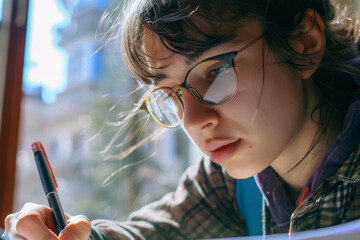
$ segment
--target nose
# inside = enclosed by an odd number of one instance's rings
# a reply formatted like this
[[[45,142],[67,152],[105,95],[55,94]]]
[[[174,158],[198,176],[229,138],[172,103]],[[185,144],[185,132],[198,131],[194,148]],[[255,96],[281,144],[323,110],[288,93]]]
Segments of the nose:
[[[187,131],[199,132],[204,130],[208,130],[214,128],[218,125],[220,120],[220,116],[218,112],[211,106],[205,104],[201,102],[196,99],[190,94],[188,90],[182,90],[182,98],[184,105],[184,126]]]

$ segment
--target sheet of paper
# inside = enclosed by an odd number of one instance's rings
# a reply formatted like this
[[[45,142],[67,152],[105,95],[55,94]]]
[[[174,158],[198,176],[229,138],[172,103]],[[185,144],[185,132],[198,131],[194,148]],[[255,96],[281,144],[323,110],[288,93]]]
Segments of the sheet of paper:
[[[228,238],[216,238],[216,240],[276,240],[283,240],[287,239],[296,240],[314,239],[319,240],[351,240],[360,239],[360,220],[356,220],[351,222],[350,222],[330,227],[319,229],[301,232],[295,233],[290,236],[287,234],[282,234],[263,236],[238,237]]]

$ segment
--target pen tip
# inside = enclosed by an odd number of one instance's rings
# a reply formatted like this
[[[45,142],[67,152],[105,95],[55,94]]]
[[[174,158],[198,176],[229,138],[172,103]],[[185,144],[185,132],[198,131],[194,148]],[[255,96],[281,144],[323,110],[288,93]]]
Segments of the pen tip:
[[[42,150],[41,146],[41,142],[40,141],[37,141],[33,142],[31,146],[34,154],[36,152],[38,151],[41,151]]]

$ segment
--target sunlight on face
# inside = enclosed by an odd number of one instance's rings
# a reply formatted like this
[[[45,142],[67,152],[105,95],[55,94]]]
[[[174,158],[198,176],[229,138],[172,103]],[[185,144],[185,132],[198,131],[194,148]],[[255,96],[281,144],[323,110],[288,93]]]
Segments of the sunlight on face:
[[[273,53],[267,47],[262,39],[240,54],[235,59],[235,68],[239,87],[234,99],[227,103],[219,106],[209,106],[198,101],[187,91],[183,91],[182,97],[184,104],[185,117],[183,127],[194,143],[215,162],[222,165],[233,176],[237,178],[247,178],[261,171],[271,165],[280,172],[290,169],[298,158],[304,152],[297,150],[299,145],[306,136],[307,129],[314,127],[306,103],[313,103],[309,99],[313,97],[308,94],[308,99],[304,99],[304,83],[299,74],[277,63]],[[145,43],[146,48],[151,55],[157,58],[167,57],[165,61],[159,63],[167,66],[160,71],[170,77],[166,84],[173,85],[181,83],[191,66],[186,65],[185,57],[178,54],[173,54],[162,45],[157,37],[149,33]],[[199,60],[238,49],[261,35],[261,26],[256,22],[252,21],[244,27],[239,30],[239,40],[208,50]],[[263,58],[265,64],[263,69]]]

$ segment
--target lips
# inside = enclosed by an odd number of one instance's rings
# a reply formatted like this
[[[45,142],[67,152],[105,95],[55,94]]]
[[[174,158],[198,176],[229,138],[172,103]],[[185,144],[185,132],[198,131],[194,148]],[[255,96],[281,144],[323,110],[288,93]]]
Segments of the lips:
[[[205,150],[206,150],[210,153],[212,161],[213,161],[219,164],[223,163],[230,159],[237,151],[240,145],[241,141],[241,139],[234,141],[212,142],[208,144],[205,146]]]

